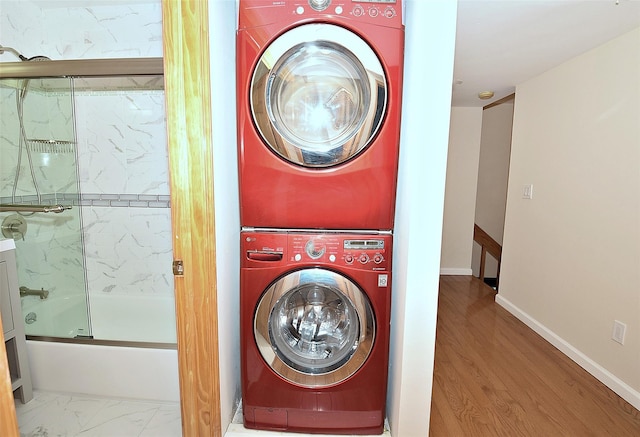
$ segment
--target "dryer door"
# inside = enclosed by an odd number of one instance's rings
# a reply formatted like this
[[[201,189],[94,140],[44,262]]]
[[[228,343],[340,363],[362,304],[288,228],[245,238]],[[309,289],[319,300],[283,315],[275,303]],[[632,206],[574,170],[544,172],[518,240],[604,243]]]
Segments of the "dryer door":
[[[262,356],[273,371],[290,382],[301,386],[315,388],[335,385],[353,375],[364,363],[372,350],[375,334],[375,321],[369,300],[359,287],[347,278],[335,272],[319,268],[309,268],[290,273],[280,278],[267,289],[259,301],[254,318],[254,333],[256,342]]]
[[[292,163],[306,167],[320,168],[333,166],[345,162],[361,153],[373,139],[381,125],[387,102],[387,88],[383,67],[371,47],[358,36],[342,27],[326,24],[306,24],[288,31],[272,42],[263,53],[256,66],[252,77],[250,93],[250,103],[254,121],[265,143],[280,157]]]

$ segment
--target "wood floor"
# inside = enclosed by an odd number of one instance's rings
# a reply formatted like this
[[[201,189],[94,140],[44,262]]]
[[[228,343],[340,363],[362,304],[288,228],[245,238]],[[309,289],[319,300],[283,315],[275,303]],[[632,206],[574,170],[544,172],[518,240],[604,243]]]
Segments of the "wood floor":
[[[430,431],[430,437],[532,436],[536,437],[583,436],[640,437],[640,412],[617,395],[494,302],[495,291],[476,278],[467,276],[441,276]]]

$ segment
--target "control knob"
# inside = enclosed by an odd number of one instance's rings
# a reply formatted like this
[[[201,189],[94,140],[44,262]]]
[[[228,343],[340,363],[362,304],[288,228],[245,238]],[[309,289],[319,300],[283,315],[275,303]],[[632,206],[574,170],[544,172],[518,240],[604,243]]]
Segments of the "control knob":
[[[317,11],[322,11],[326,9],[330,4],[332,0],[309,0],[308,2],[312,9],[316,10]]]
[[[324,246],[318,247],[316,245],[314,241],[315,240],[310,240],[306,243],[305,247],[305,251],[309,257],[313,259],[317,259],[321,258],[324,254],[326,249]]]
[[[361,254],[358,260],[361,264],[366,264],[369,260],[369,256],[366,254]]]

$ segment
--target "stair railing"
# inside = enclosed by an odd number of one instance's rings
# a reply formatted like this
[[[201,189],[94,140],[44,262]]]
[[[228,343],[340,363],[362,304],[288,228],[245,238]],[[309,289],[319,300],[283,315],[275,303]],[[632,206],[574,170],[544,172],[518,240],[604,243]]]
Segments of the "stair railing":
[[[480,279],[484,281],[485,270],[486,254],[488,253],[497,260],[498,264],[496,278],[496,288],[499,282],[501,256],[502,246],[485,231],[476,224],[474,224],[474,241],[478,243],[481,247],[481,254],[479,280]]]

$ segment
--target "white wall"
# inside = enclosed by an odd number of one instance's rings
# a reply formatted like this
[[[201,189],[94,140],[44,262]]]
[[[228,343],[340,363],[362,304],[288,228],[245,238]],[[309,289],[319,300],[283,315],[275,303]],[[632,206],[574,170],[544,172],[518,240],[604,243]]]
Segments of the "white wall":
[[[478,177],[475,210],[475,222],[495,240],[502,245],[507,191],[514,104],[512,100],[483,110],[480,155],[477,173]],[[485,277],[496,277],[498,263],[491,255],[487,255],[485,265]],[[475,243],[473,248],[472,267],[474,275],[479,276],[481,251],[480,245]]]
[[[447,275],[471,275],[474,219],[476,198],[476,187],[478,179],[478,167],[483,110],[479,107],[452,107],[451,112],[451,124],[448,149],[443,227],[442,248],[440,267],[440,273]]]
[[[500,291],[498,301],[621,395],[640,409],[640,79],[640,28],[571,60],[517,87]],[[614,319],[627,324],[625,344],[621,345],[611,340]],[[534,184],[533,200],[522,199],[523,184]]]
[[[398,437],[423,437],[428,435],[431,400],[443,211],[454,52],[457,2],[412,0],[406,3],[406,42],[400,165],[394,243],[394,265],[390,365],[388,403],[387,409],[392,435]]]
[[[236,7],[235,0],[214,0],[209,3],[209,29],[211,60],[212,120],[214,180],[214,189],[216,216],[216,258],[218,310],[221,427],[224,432],[232,421],[233,415],[240,399],[239,276],[240,265],[239,234],[240,228],[237,167],[235,92],[235,53]]]

